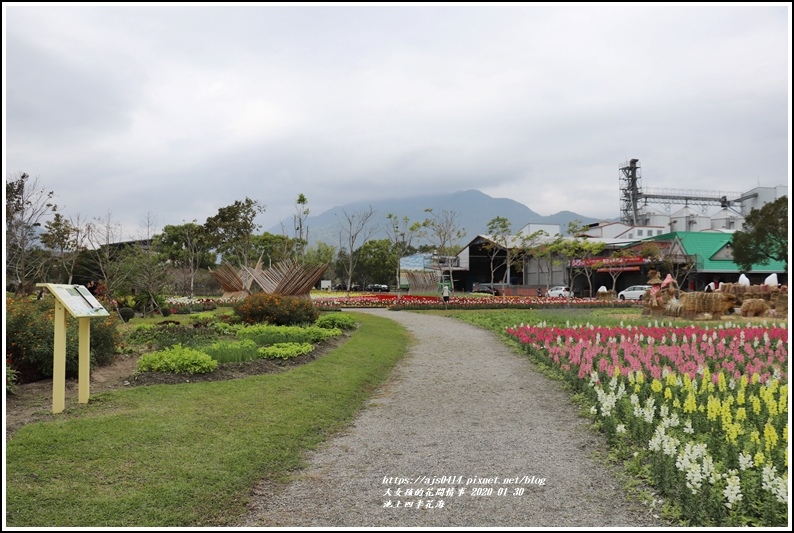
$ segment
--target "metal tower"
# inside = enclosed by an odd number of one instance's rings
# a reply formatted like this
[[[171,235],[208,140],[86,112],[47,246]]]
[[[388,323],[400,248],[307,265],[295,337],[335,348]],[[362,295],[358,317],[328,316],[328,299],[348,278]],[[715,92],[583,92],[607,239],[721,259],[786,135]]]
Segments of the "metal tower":
[[[624,163],[620,166],[621,200],[621,222],[631,226],[638,226],[638,216],[639,198],[641,194],[640,184],[641,176],[641,170],[638,159],[632,159],[628,162]]]
[[[741,193],[713,191],[674,189],[650,189],[642,190],[640,182],[641,178],[641,170],[638,159],[633,159],[620,165],[621,222],[631,226],[641,225],[639,218],[639,208],[641,204],[646,205],[650,202],[665,205],[668,212],[670,204],[699,205],[705,213],[708,206],[730,207],[731,205],[738,204],[747,199]]]

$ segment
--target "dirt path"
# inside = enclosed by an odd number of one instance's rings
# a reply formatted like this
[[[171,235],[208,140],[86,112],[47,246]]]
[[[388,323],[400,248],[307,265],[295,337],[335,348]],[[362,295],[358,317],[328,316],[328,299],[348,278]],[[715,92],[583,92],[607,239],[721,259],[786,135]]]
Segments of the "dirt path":
[[[593,457],[595,451],[606,452],[604,440],[589,425],[560,384],[536,372],[526,356],[513,352],[492,333],[450,318],[381,309],[359,310],[394,320],[407,327],[417,342],[345,433],[327,442],[309,457],[310,467],[297,473],[286,488],[264,483],[255,489],[249,515],[235,526],[258,527],[664,527],[650,509],[627,497],[615,472]]]

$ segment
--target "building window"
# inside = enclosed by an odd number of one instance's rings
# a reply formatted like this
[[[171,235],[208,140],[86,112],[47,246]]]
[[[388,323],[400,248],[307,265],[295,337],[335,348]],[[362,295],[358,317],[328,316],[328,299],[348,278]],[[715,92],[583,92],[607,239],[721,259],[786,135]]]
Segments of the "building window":
[[[643,230],[639,229],[637,231],[637,235],[639,236],[643,236]]]
[[[662,234],[662,230],[657,230],[657,235],[661,235]]]

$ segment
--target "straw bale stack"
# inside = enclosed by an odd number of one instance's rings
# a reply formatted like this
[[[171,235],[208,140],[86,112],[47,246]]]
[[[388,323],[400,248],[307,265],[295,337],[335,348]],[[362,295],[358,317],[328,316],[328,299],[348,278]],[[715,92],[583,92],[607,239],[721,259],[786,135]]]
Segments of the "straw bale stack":
[[[681,316],[688,318],[693,318],[697,315],[706,314],[719,317],[727,313],[736,306],[737,295],[721,292],[706,293],[702,292],[692,292],[688,293],[682,293],[680,298],[681,306]]]
[[[768,304],[764,299],[758,298],[745,299],[741,307],[741,317],[748,317],[763,316],[770,308]]]
[[[787,316],[789,308],[789,303],[787,286],[783,286],[778,292],[776,296],[774,301],[775,303],[774,308],[779,316]]]

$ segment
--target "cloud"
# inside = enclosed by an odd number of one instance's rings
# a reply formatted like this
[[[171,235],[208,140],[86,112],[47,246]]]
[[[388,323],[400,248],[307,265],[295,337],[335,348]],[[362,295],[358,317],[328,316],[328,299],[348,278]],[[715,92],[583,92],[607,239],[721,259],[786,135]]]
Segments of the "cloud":
[[[566,209],[592,218],[619,216],[618,165],[631,158],[640,158],[645,187],[739,191],[788,183],[789,172],[790,6],[665,6],[659,5],[541,6],[521,4],[492,6],[325,6],[207,5],[185,6],[4,6],[7,60],[6,171],[27,171],[58,192],[68,210],[96,217],[111,211],[132,231],[149,212],[168,225],[212,216],[222,207],[249,196],[268,206],[261,224],[266,228],[291,215],[298,193],[307,194],[313,215],[345,203],[477,188],[493,196],[513,198],[545,216]]]

